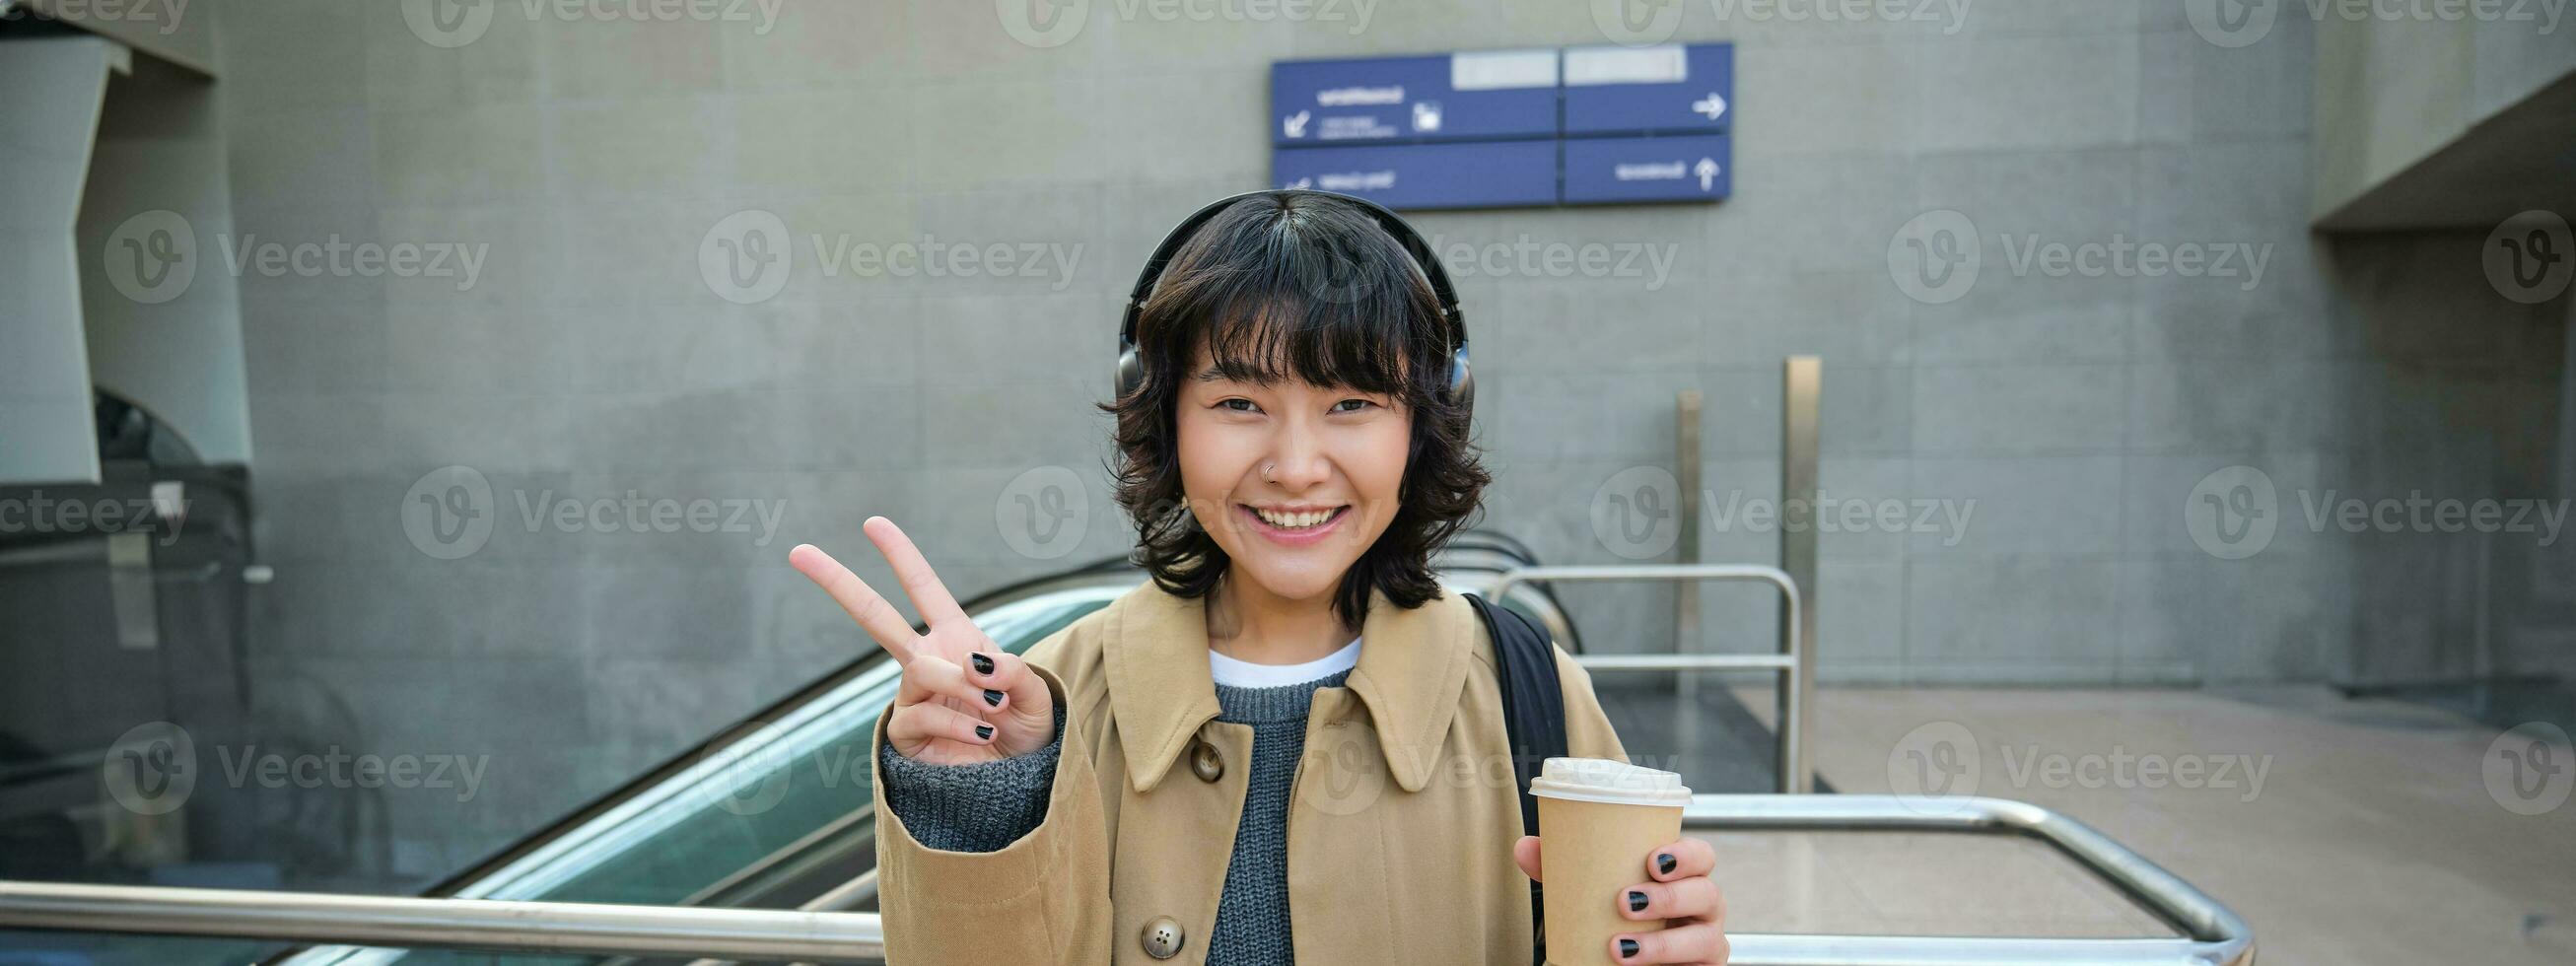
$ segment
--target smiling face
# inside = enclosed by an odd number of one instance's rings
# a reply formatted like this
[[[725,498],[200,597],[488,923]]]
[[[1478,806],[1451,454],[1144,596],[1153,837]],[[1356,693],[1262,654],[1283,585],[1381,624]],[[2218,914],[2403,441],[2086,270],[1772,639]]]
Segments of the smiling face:
[[[1314,385],[1291,377],[1263,382],[1230,378],[1219,372],[1202,348],[1178,394],[1175,421],[1182,488],[1193,513],[1231,562],[1232,574],[1279,598],[1304,601],[1329,599],[1355,561],[1383,534],[1395,517],[1411,438],[1411,413],[1393,395]]]

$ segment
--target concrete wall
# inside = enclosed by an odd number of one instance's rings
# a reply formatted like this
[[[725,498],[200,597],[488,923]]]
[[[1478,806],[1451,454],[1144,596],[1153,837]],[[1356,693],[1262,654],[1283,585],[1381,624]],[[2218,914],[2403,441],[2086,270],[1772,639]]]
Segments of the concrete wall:
[[[2418,227],[2492,222],[2523,208],[2494,212],[2466,199],[2506,185],[2479,185],[2472,176],[2421,188],[2416,199],[2370,199],[2373,192],[2471,138],[2474,131],[2576,72],[2576,24],[2557,23],[2559,14],[2544,4],[2498,5],[2487,16],[2420,16],[2434,8],[2385,6],[2385,10],[2415,10],[2413,17],[2328,15],[2317,21],[2316,175],[2310,205],[2315,218],[2357,227]],[[2576,166],[2563,147],[2572,99],[2562,93],[2548,120],[2532,122],[2539,140],[2521,156],[2552,159],[2545,176],[2564,182]],[[2509,189],[2527,196],[2536,192],[2563,206],[2571,189],[2565,184],[2523,184]],[[2444,214],[2467,217],[2460,221],[2442,221]],[[2383,207],[2404,213],[2383,215]]]
[[[1100,469],[1115,301],[1167,225],[1209,197],[1265,184],[1266,64],[1279,58],[1604,42],[1587,6],[1387,1],[1311,23],[1170,22],[1153,5],[1079,4],[1078,30],[1019,42],[987,3],[786,2],[775,24],[536,19],[503,2],[489,21],[407,22],[395,5],[245,0],[222,5],[222,98],[238,232],[281,242],[484,246],[479,276],[243,275],[240,282],[266,555],[279,571],[258,609],[257,678],[285,705],[322,696],[364,721],[352,747],[493,755],[481,797],[391,796],[395,874],[440,871],[574,804],[870,644],[782,562],[804,540],[842,551],[878,579],[856,524],[878,512],[904,522],[961,593],[1126,548]],[[1717,206],[1424,214],[1416,222],[1450,252],[1477,338],[1482,432],[1498,477],[1489,520],[1562,563],[1654,556],[1598,508],[1669,457],[1673,394],[1705,392],[1704,477],[1716,502],[1775,497],[1780,357],[1824,355],[1823,478],[1829,493],[1968,511],[1966,527],[1829,534],[1822,545],[1822,664],[1832,681],[2168,684],[2338,677],[2455,647],[2457,588],[2467,564],[2392,538],[2296,524],[2302,491],[2382,496],[2414,480],[2461,499],[2514,496],[2557,396],[2564,327],[2541,328],[2432,249],[2344,251],[2309,235],[2312,23],[2287,17],[2254,43],[2222,47],[2171,4],[1984,0],[1955,23],[1786,22],[1685,3],[1673,39],[1739,42],[1737,197]],[[856,246],[967,242],[1079,254],[1071,271],[965,277],[824,270],[843,239]],[[2262,276],[2054,275],[2024,256],[2037,245],[2241,246],[2265,254]],[[2205,477],[2242,464],[2274,480],[2278,536],[2257,555],[2194,539],[2188,515]],[[755,510],[750,532],[608,532],[550,511],[635,496]],[[1670,591],[1602,587],[1569,597],[1596,649],[1657,648],[1669,637]],[[1706,592],[1705,624],[1716,647],[1768,647],[1771,602],[1732,588]],[[1597,245],[1670,257],[1668,272],[1522,268],[1513,252]],[[1737,519],[1701,534],[1710,559],[1771,561],[1775,536]],[[765,273],[743,267],[745,210],[777,215],[790,261]],[[1916,241],[1981,255],[1972,286],[1927,289]],[[1015,508],[1073,479],[1082,527],[1041,533]]]
[[[83,260],[73,237],[110,75],[131,62],[125,50],[91,37],[15,41],[9,61],[0,64],[0,82],[23,93],[30,106],[0,119],[0,148],[18,174],[0,184],[0,236],[19,257],[0,261],[0,293],[5,293],[6,313],[0,313],[0,442],[0,480],[15,483],[96,481],[101,469],[92,430],[90,370],[81,319],[80,290]]]

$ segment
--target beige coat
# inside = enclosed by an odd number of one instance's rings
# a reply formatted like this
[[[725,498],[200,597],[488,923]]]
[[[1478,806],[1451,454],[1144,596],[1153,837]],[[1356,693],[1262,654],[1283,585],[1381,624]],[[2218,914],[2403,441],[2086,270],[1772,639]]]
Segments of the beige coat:
[[[891,964],[1203,964],[1246,794],[1252,727],[1218,721],[1201,603],[1173,596],[1148,583],[1034,646],[1028,656],[1067,711],[1063,750],[1043,824],[999,852],[934,851],[918,843],[875,793],[881,900]],[[1346,685],[1316,692],[1288,817],[1287,862],[1295,950],[1300,963],[1523,964],[1530,962],[1529,884],[1510,854],[1522,830],[1490,639],[1468,602],[1452,593],[1409,611],[1376,596],[1362,631],[1364,646]],[[1583,671],[1557,650],[1572,755],[1626,759]],[[1176,927],[1181,949],[1167,961],[1148,955],[1148,931]]]

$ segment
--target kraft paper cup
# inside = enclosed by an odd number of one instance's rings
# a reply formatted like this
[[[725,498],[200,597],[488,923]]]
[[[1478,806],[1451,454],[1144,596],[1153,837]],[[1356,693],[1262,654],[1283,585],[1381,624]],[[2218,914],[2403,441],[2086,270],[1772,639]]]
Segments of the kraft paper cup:
[[[1616,965],[1609,945],[1617,934],[1660,931],[1663,922],[1628,920],[1619,914],[1621,897],[1629,886],[1649,880],[1646,861],[1653,850],[1680,838],[1682,815],[1691,793],[1677,774],[1604,759],[1550,758],[1529,787],[1537,802],[1540,830],[1546,962],[1560,966]]]

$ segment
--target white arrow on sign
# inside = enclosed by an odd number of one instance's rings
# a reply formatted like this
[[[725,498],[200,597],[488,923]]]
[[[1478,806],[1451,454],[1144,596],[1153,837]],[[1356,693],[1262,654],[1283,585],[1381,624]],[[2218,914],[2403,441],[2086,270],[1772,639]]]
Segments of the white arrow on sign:
[[[1302,137],[1304,129],[1310,118],[1310,112],[1302,110],[1283,119],[1283,132],[1285,137],[1293,139]]]
[[[1694,167],[1693,173],[1699,178],[1703,192],[1713,190],[1713,180],[1720,172],[1720,167],[1712,158],[1703,156]]]
[[[1690,105],[1693,112],[1705,115],[1708,120],[1715,122],[1726,110],[1729,104],[1721,94],[1711,91],[1705,99],[1694,102]]]

